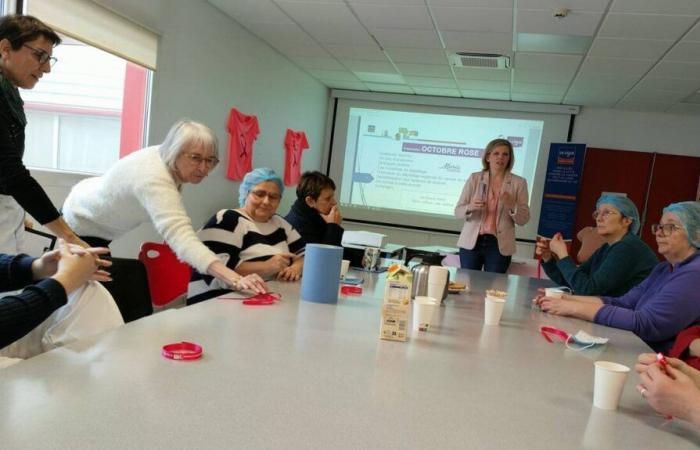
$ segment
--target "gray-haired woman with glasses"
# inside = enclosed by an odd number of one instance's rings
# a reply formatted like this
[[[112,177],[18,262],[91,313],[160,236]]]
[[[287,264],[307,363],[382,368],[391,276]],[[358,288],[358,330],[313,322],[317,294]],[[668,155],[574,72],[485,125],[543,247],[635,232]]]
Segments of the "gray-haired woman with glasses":
[[[86,242],[107,248],[111,242],[144,223],[151,222],[179,258],[190,265],[196,270],[216,278],[225,285],[235,289],[250,289],[257,292],[265,292],[266,288],[262,278],[255,274],[243,276],[228,268],[198,239],[182,202],[180,190],[185,183],[199,184],[219,162],[217,140],[211,129],[200,123],[187,120],[182,120],[173,125],[162,144],[139,150],[121,159],[102,176],[85,179],[74,186],[64,203],[63,212],[67,222]]]
[[[534,300],[543,310],[555,314],[580,318],[604,325],[632,331],[642,339],[655,351],[668,352],[679,332],[691,325],[700,324],[700,301],[698,290],[700,275],[700,202],[689,201],[671,204],[664,209],[660,224],[652,225],[659,251],[667,261],[658,264],[644,281],[621,297],[591,297],[565,294],[561,299],[540,296]]]
[[[20,250],[24,226],[25,211],[56,235],[71,243],[87,246],[66,223],[45,192],[23,164],[26,120],[23,104],[18,88],[33,89],[45,73],[51,73],[51,67],[56,60],[52,55],[53,48],[61,42],[60,37],[44,23],[32,16],[10,15],[0,18],[0,252],[16,253]]]
[[[605,194],[598,199],[593,215],[596,225],[596,232],[606,242],[599,248],[581,265],[577,265],[569,255],[566,244],[559,234],[550,241],[537,243],[537,251],[542,257],[542,266],[550,279],[558,284],[570,287],[576,294],[621,296],[645,279],[659,261],[650,247],[636,235],[640,226],[639,214],[635,205],[629,198],[617,195]]]

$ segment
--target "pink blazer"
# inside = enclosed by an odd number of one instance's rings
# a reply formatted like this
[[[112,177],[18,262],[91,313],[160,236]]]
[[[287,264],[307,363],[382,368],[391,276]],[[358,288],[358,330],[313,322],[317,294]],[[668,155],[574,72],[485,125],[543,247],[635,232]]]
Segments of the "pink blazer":
[[[505,256],[513,255],[516,251],[515,238],[515,225],[525,225],[530,219],[527,184],[526,179],[508,172],[504,179],[502,189],[507,189],[515,198],[515,210],[513,214],[499,202],[496,221],[497,237],[500,253]],[[489,185],[489,171],[480,171],[472,174],[466,182],[454,210],[455,217],[465,220],[458,241],[458,246],[470,250],[474,248],[485,213],[480,210],[470,211],[468,207],[473,197],[479,193],[481,183]]]

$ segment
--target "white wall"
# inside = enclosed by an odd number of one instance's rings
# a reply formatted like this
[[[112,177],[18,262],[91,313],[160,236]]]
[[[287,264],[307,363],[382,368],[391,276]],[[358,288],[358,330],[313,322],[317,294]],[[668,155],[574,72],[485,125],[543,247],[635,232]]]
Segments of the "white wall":
[[[230,108],[235,107],[244,113],[257,115],[262,130],[255,144],[253,166],[270,166],[283,175],[284,153],[283,142],[286,129],[305,130],[310,146],[303,154],[302,170],[320,169],[320,165],[329,90],[209,3],[202,0],[99,0],[101,4],[161,34],[158,52],[158,68],[154,75],[150,122],[149,144],[160,143],[170,127],[179,118],[186,117],[206,123],[216,131],[224,155],[228,139],[225,124]],[[238,184],[225,178],[225,155],[222,164],[198,186],[185,185],[184,192],[185,205],[197,229],[218,209],[237,206]],[[136,257],[141,242],[148,240],[161,240],[150,225],[143,226],[114,242],[112,249],[115,256]],[[61,205],[75,177],[35,171],[35,175],[57,205]],[[295,196],[292,188],[286,190],[279,212],[286,213]]]

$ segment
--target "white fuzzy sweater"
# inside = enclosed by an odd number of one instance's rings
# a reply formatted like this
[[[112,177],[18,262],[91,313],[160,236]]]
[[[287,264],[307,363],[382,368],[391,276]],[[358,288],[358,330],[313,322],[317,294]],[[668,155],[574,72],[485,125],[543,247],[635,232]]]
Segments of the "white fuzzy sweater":
[[[160,157],[157,145],[139,150],[121,159],[102,176],[85,179],[74,186],[65,201],[62,212],[66,221],[78,235],[97,237],[112,241],[132,230],[142,223],[151,221],[156,229],[181,260],[189,264],[202,273],[206,273],[209,265],[218,258],[198,239],[182,202],[181,195],[169,171]]]

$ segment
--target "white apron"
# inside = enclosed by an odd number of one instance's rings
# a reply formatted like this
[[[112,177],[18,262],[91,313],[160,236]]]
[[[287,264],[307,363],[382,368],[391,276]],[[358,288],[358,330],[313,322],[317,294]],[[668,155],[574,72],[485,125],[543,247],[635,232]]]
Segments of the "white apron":
[[[0,195],[0,253],[10,254],[13,255],[19,253],[22,246],[22,240],[24,233],[24,225],[25,213],[22,207],[16,201],[12,196]]]

